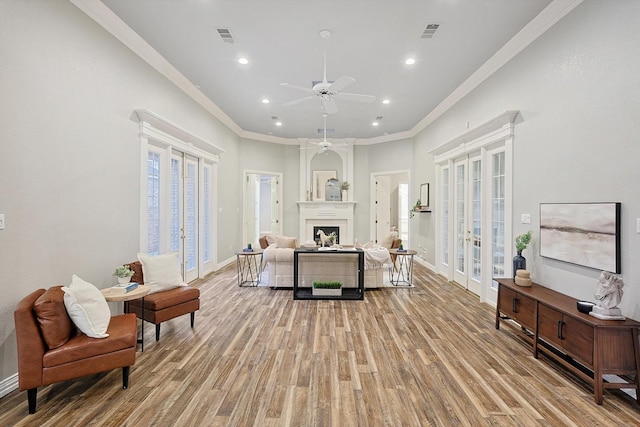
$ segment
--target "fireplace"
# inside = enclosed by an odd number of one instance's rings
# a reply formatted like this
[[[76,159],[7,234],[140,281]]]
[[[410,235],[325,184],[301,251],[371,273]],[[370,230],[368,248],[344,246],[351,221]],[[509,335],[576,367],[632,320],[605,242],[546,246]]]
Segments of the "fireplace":
[[[301,242],[308,240],[317,241],[319,237],[317,235],[317,230],[321,229],[327,234],[334,230],[338,236],[340,244],[345,245],[352,245],[354,242],[354,210],[356,202],[350,201],[335,202],[327,201],[319,201],[315,202],[298,202],[300,210],[300,220],[299,237]]]
[[[334,226],[313,226],[313,235],[311,239],[316,241],[319,246],[321,244],[320,240],[320,236],[318,235],[318,231],[321,230],[328,236],[329,234],[333,232],[337,235],[334,243],[339,244],[340,242],[340,227]]]

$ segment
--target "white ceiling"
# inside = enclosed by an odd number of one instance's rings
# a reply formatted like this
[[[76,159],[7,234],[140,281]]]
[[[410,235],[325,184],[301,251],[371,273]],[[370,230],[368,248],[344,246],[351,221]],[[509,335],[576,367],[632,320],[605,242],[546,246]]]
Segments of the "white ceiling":
[[[327,117],[328,138],[355,138],[361,141],[388,140],[416,130],[425,119],[442,109],[452,97],[472,88],[484,74],[491,73],[567,12],[567,4],[573,0],[306,0],[105,0],[93,11],[80,0],[71,1],[131,46],[133,42],[122,35],[127,26],[145,41],[133,49],[143,56],[159,53],[175,70],[164,75],[182,75],[189,81],[181,87],[200,101],[203,95],[222,111],[219,115],[240,135],[269,140],[288,138],[321,138],[323,123],[320,101],[314,100],[287,107],[284,103],[307,95],[280,85],[284,82],[310,88],[314,80],[322,80],[324,48],[327,47],[327,78],[331,81],[345,74],[356,79],[344,92],[374,95],[377,102],[366,104],[336,98],[338,112]],[[235,43],[223,43],[216,28],[229,29]],[[440,24],[432,38],[420,38],[426,26],[433,23]],[[333,34],[325,41],[318,33],[327,28]],[[410,66],[403,64],[407,57],[415,57],[416,63]],[[247,57],[248,65],[238,64],[239,57]],[[377,117],[382,117],[377,127],[371,126]],[[273,117],[277,117],[283,126],[277,127]],[[268,105],[260,102],[265,97],[271,101]],[[382,99],[390,99],[389,105],[382,104]]]

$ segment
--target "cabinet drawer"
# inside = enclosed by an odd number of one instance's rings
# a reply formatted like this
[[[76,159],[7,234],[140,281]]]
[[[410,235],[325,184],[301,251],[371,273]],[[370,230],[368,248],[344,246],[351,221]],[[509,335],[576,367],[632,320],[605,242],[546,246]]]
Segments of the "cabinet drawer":
[[[566,315],[543,304],[540,304],[538,314],[538,335],[554,345],[563,352],[581,361],[589,366],[593,366],[593,352],[594,332],[593,327],[574,318]]]
[[[533,329],[535,322],[535,314],[536,302],[532,299],[519,293],[505,287],[501,286],[498,304],[500,311],[509,317],[513,319],[528,329]]]

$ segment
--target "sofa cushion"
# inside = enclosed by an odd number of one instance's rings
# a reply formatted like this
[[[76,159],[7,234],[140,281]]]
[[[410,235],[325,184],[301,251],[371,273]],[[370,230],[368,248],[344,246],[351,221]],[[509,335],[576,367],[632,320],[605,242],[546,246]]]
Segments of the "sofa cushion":
[[[40,328],[43,337],[49,349],[54,349],[61,346],[67,342],[74,331],[74,326],[66,310],[64,302],[64,292],[61,285],[50,288],[37,299],[34,304],[34,309]]]
[[[85,335],[80,334],[71,338],[66,345],[47,352],[43,358],[43,367],[47,368],[57,366],[87,358],[96,357],[136,346],[137,337],[136,318],[134,314],[126,314],[113,317],[108,328],[108,337],[104,339],[96,340]]]
[[[141,253],[138,254],[138,258],[142,265],[144,284],[151,287],[150,294],[175,288],[184,284],[177,255],[177,252],[173,252],[156,256],[151,256]]]
[[[65,293],[64,298],[64,303],[67,311],[71,319],[78,329],[88,336],[94,338],[104,338],[108,337],[107,329],[111,318],[110,310],[104,296],[96,286],[83,280],[77,276],[73,275],[71,284],[67,287],[61,287]]]
[[[295,249],[297,246],[297,239],[293,237],[289,237],[281,235],[275,234],[270,234],[265,236],[269,245],[276,244],[280,248],[291,248]]]
[[[148,294],[144,299],[144,305],[145,309],[154,310],[160,310],[175,306],[182,303],[196,299],[199,299],[200,293],[200,289],[189,286],[182,286],[177,288],[154,294]],[[142,299],[131,300],[129,304],[136,306],[141,306]]]

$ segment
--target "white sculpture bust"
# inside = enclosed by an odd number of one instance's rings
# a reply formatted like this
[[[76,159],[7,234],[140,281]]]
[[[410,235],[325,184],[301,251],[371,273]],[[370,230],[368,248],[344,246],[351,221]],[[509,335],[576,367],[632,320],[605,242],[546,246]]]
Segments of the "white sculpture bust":
[[[624,284],[623,280],[609,272],[603,271],[600,276],[595,294],[595,298],[598,300],[597,305],[603,308],[611,309],[616,308],[621,301],[623,294],[623,289]]]
[[[621,301],[623,294],[623,289],[624,283],[622,279],[609,272],[603,271],[600,276],[597,286],[595,296],[597,302],[590,315],[601,319],[612,320],[625,320],[621,314],[621,310],[617,306]]]

